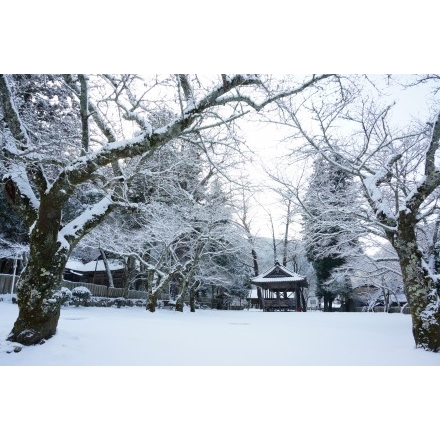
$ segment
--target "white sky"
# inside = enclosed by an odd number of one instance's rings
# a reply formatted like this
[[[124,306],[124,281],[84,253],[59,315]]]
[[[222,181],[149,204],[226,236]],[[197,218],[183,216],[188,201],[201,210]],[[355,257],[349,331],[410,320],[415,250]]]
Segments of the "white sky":
[[[281,143],[282,138],[289,135],[290,131],[271,125],[254,123],[245,125],[246,137],[249,147],[257,153],[255,160],[248,168],[255,184],[262,184],[267,189],[258,192],[255,197],[270,210],[273,216],[277,236],[282,237],[284,233],[283,217],[285,212],[280,204],[276,202],[276,195],[269,188],[271,182],[263,170],[263,166],[274,170],[280,157],[289,153],[289,143]],[[421,86],[405,89],[397,86],[388,89],[389,96],[383,97],[383,101],[391,103],[396,100],[396,105],[392,111],[394,123],[403,126],[415,119],[430,120],[429,116],[433,109],[439,111],[440,107],[432,105],[431,89],[427,86]],[[262,209],[255,209],[254,216],[255,232],[262,236],[271,237],[272,232],[268,215]],[[380,75],[370,75],[371,79],[378,82],[384,82],[384,78]],[[291,232],[298,235],[299,225],[292,225]],[[403,81],[410,79],[410,75],[399,75]],[[292,173],[302,172],[302,168],[300,171],[291,166]],[[281,163],[285,165],[285,159],[281,159]]]

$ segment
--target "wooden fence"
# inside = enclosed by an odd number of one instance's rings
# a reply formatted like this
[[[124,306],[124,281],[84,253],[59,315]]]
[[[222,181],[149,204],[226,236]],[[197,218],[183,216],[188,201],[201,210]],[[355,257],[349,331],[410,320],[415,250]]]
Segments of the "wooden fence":
[[[74,282],[63,280],[62,282],[62,286],[72,290],[76,287],[83,286],[89,289],[93,296],[97,297],[112,298],[143,299],[147,299],[148,294],[146,291],[128,290],[121,288],[113,288],[102,285],[98,285],[89,283]],[[4,294],[11,293],[13,275],[5,274],[0,274],[0,294]],[[409,307],[404,307],[402,311],[400,307],[391,307],[388,313],[398,313],[409,314],[410,312]],[[216,302],[209,298],[200,298],[198,302],[209,307],[216,307]],[[373,311],[379,313],[384,311],[384,307],[375,307]],[[163,293],[160,299],[165,300],[169,299],[168,293]],[[366,312],[365,308],[358,307],[353,311],[357,312]],[[16,289],[18,278],[16,276],[13,294],[16,293]]]
[[[12,293],[11,292],[13,280],[13,275],[5,274],[0,274],[0,294]],[[15,279],[15,283],[13,291],[14,294],[15,292],[16,286],[17,284],[18,278],[16,275]]]
[[[121,297],[131,299],[147,299],[148,293],[145,291],[127,290],[123,288],[116,288],[108,287],[103,285],[99,285],[88,283],[74,282],[63,280],[62,282],[62,286],[72,290],[76,287],[85,287],[90,290],[93,296],[97,297],[112,298],[117,298]]]
[[[62,282],[62,286],[72,290],[76,287],[83,286],[89,289],[93,296],[97,297],[114,298],[121,297],[131,299],[147,299],[147,292],[145,291],[128,290],[121,288],[113,288],[102,285],[98,285],[89,283],[74,282],[63,280]],[[0,274],[0,294],[12,293],[11,291],[13,276],[6,274]],[[13,293],[16,293],[16,288],[18,277],[16,277]]]

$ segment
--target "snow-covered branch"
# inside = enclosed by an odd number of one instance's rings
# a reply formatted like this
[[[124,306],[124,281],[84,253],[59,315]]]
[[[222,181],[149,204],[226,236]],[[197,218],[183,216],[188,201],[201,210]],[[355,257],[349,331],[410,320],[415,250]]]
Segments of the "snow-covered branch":
[[[74,244],[78,243],[81,238],[100,223],[109,213],[114,206],[112,199],[108,195],[92,207],[84,211],[73,220],[62,227],[58,234],[58,240],[63,248],[70,249]]]

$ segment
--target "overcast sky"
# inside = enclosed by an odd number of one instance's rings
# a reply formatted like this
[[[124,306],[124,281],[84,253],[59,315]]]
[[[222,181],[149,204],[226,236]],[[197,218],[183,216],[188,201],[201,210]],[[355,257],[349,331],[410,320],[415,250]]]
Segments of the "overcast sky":
[[[255,193],[256,198],[268,209],[272,212],[277,235],[281,237],[284,232],[284,226],[282,218],[285,212],[276,200],[276,196],[269,188],[271,183],[264,171],[263,167],[274,170],[279,162],[285,165],[286,160],[281,158],[289,152],[290,144],[281,142],[283,136],[288,136],[290,132],[274,125],[253,123],[244,125],[244,131],[248,145],[256,154],[254,161],[248,164],[248,170],[255,184],[262,184],[264,188]],[[438,111],[438,107],[434,106],[430,86],[419,86],[405,89],[398,85],[387,88],[387,95],[382,97],[383,101],[388,103],[397,102],[392,111],[394,123],[403,127],[413,119],[417,119],[429,121],[432,110]],[[254,210],[255,233],[269,238],[272,234],[269,218],[266,212],[260,208]],[[372,80],[385,85],[386,80],[385,75],[369,75]],[[410,75],[398,75],[402,81],[410,81]],[[293,225],[292,231],[299,231],[299,225]],[[292,167],[292,173],[299,172]]]

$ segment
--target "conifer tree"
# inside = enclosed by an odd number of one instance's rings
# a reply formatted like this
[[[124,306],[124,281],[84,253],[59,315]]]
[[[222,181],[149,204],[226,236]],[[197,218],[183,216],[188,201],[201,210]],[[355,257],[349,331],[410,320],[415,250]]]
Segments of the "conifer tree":
[[[337,269],[342,267],[346,262],[348,257],[352,252],[360,250],[353,214],[353,207],[356,202],[356,196],[354,190],[354,184],[352,176],[340,169],[333,166],[321,158],[315,160],[313,171],[303,205],[303,228],[307,257],[312,263],[316,273],[317,283],[317,296],[324,299],[324,311],[332,311],[332,302],[338,294],[347,296],[348,286],[341,289],[337,288],[346,277],[338,277],[338,282],[332,277]]]

